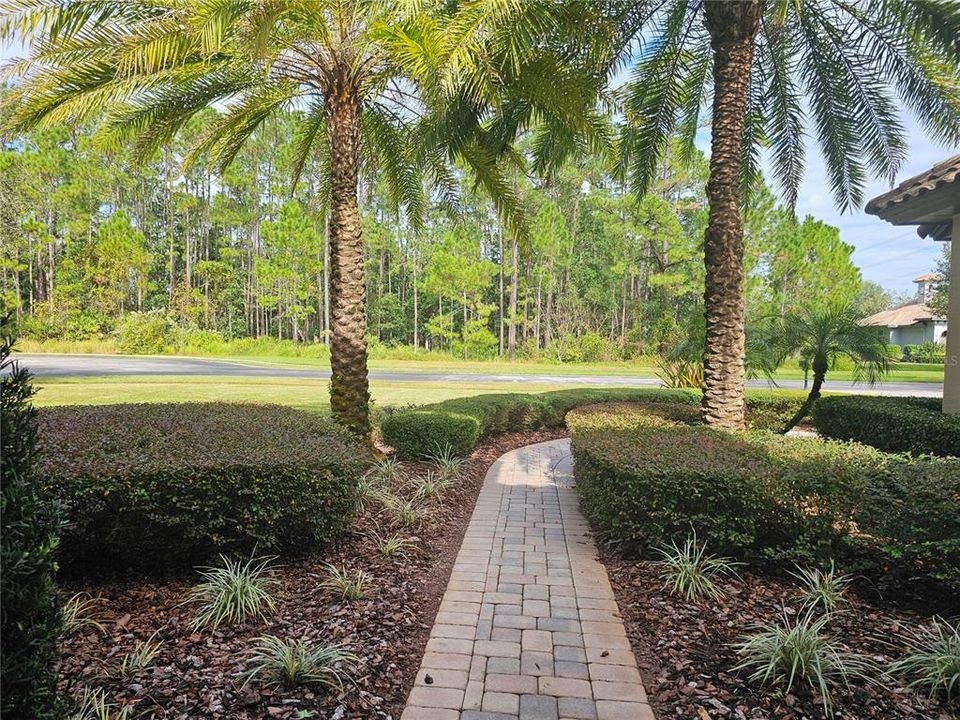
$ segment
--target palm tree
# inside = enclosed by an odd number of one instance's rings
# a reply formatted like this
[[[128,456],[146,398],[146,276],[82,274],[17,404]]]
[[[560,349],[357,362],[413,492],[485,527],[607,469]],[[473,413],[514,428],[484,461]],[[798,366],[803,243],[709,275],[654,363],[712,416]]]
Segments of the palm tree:
[[[221,167],[230,163],[248,137],[275,111],[292,108],[300,110],[294,182],[311,153],[320,152],[325,164],[321,200],[329,203],[331,306],[331,406],[338,419],[361,435],[369,431],[364,256],[358,200],[358,173],[372,165],[395,204],[417,226],[424,210],[421,176],[425,174],[445,199],[453,192],[452,162],[471,169],[509,225],[522,230],[521,206],[506,178],[512,140],[533,125],[585,138],[594,135],[593,104],[599,77],[580,71],[587,56],[584,44],[565,43],[552,50],[546,39],[565,37],[590,5],[586,0],[559,4],[546,0],[532,2],[365,0],[0,0],[0,37],[17,37],[30,46],[30,58],[10,64],[5,72],[18,80],[21,102],[13,118],[12,130],[103,114],[112,139],[131,142],[143,158],[171,139],[196,112],[219,104],[224,110],[190,154],[190,162],[205,155]],[[541,143],[543,164],[549,163],[549,143]]]
[[[632,78],[622,91],[625,125],[620,141],[621,168],[639,196],[647,190],[670,138],[678,134],[689,158],[703,111],[712,93],[712,139],[708,187],[709,219],[704,239],[706,336],[703,411],[706,423],[724,428],[744,428],[744,322],[742,205],[745,194],[757,180],[760,148],[770,149],[773,172],[791,206],[795,204],[805,161],[805,137],[809,123],[821,146],[833,194],[842,210],[861,204],[864,181],[871,175],[892,180],[906,157],[905,128],[900,116],[903,105],[914,113],[931,136],[948,143],[960,143],[960,4],[949,0],[662,0],[628,4],[621,37],[641,45]]]
[[[779,367],[787,358],[797,356],[808,363],[813,372],[813,382],[807,398],[802,406],[782,431],[787,432],[808,415],[815,401],[819,398],[827,372],[843,357],[854,362],[854,381],[866,380],[871,386],[888,372],[888,349],[882,327],[859,325],[859,314],[852,304],[840,303],[820,307],[810,306],[789,312],[781,319],[774,320],[771,328],[761,335],[772,359],[771,370]]]

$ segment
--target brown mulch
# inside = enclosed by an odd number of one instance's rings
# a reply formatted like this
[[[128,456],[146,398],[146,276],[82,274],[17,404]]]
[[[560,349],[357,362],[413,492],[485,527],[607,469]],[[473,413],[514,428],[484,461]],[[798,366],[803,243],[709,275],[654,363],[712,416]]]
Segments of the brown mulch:
[[[393,532],[372,507],[358,518],[350,537],[322,554],[283,560],[275,575],[281,584],[276,610],[264,621],[195,632],[190,627],[196,609],[183,602],[192,587],[187,581],[109,583],[70,587],[69,592],[84,592],[95,598],[91,615],[105,626],[103,632],[87,625],[61,640],[60,688],[76,697],[84,687],[101,688],[114,706],[132,705],[133,717],[182,719],[207,718],[355,718],[386,719],[399,717],[419,665],[437,609],[487,468],[501,455],[511,449],[565,435],[558,429],[506,435],[480,446],[465,465],[459,481],[431,509],[422,527],[402,533],[417,545],[399,557],[383,558],[369,532],[379,530],[387,536]],[[353,683],[339,696],[316,688],[282,689],[244,683],[240,676],[246,668],[245,654],[263,634],[344,644],[361,659]],[[365,598],[349,605],[332,597],[321,587],[326,562],[369,573],[373,579]],[[118,672],[123,655],[154,635],[163,645],[152,667],[125,679]],[[402,463],[403,473],[408,476],[427,470],[421,463]]]
[[[818,719],[826,717],[819,699],[805,688],[795,686],[791,694],[751,686],[731,670],[739,661],[731,646],[759,623],[777,622],[785,611],[795,616],[800,609],[794,584],[746,572],[724,584],[726,594],[722,601],[688,602],[664,592],[657,567],[650,562],[628,559],[607,548],[601,554],[611,579],[651,703],[659,718],[728,719],[776,718],[785,720]],[[847,650],[867,656],[884,668],[898,651],[890,644],[903,634],[904,629],[929,620],[929,616],[882,601],[867,587],[861,595],[852,589],[827,629]],[[853,720],[872,718],[887,720],[916,719],[946,720],[959,717],[960,709],[915,694],[894,679],[882,678],[876,686],[854,679],[849,689],[837,689],[832,700],[835,717]]]

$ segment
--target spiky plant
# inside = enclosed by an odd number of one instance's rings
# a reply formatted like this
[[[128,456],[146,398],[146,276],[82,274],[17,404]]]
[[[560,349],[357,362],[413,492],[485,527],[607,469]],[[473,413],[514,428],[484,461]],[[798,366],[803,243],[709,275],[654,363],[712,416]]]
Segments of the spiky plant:
[[[127,680],[139,673],[150,668],[153,664],[163,645],[163,642],[154,640],[158,633],[154,632],[147,640],[136,642],[134,648],[123,656],[118,671],[119,678]]]
[[[909,687],[926,689],[931,696],[941,693],[951,701],[960,700],[960,624],[952,624],[941,618],[935,616],[928,624],[911,630],[905,637],[906,651],[904,655],[892,663],[889,669],[889,673],[909,679]]]
[[[321,586],[334,595],[347,602],[353,602],[363,598],[372,579],[371,575],[362,570],[358,570],[352,573],[344,567],[338,567],[331,564],[326,564],[326,578],[321,582]]]
[[[128,720],[131,716],[131,706],[125,706],[114,712],[115,706],[107,701],[105,692],[101,689],[92,689],[85,687],[82,695],[78,700],[74,709],[67,714],[67,720]]]
[[[664,586],[670,593],[682,596],[689,600],[697,600],[707,597],[717,600],[723,596],[723,591],[715,581],[725,576],[736,575],[736,563],[728,559],[707,554],[705,544],[701,545],[697,542],[696,534],[692,533],[680,547],[673,541],[668,545],[655,549],[661,558],[653,563],[661,569],[660,577],[664,582]]]
[[[193,589],[186,602],[199,604],[198,612],[193,621],[194,628],[210,627],[215,628],[224,623],[234,624],[253,619],[265,619],[267,612],[275,608],[273,593],[279,586],[279,582],[271,577],[273,557],[253,558],[246,560],[233,560],[221,555],[222,566],[218,567],[209,567],[201,569],[203,581]]]
[[[428,458],[431,462],[437,466],[440,478],[447,480],[453,480],[459,478],[466,460],[464,458],[456,456],[449,445],[439,449],[439,451]]]
[[[341,645],[327,645],[306,639],[292,640],[269,635],[258,638],[256,646],[249,651],[247,659],[248,669],[243,673],[244,685],[255,680],[267,685],[277,685],[290,689],[300,686],[320,686],[341,692],[352,668],[360,660]]]
[[[811,607],[795,619],[783,612],[781,622],[759,626],[756,632],[733,646],[741,660],[732,671],[746,673],[748,681],[763,686],[772,686],[789,693],[797,683],[807,683],[819,696],[826,714],[832,716],[832,702],[831,689],[839,685],[848,685],[851,678],[857,677],[871,682],[873,668],[864,657],[844,650],[823,632],[829,619],[827,615],[817,615]]]
[[[427,472],[425,475],[412,478],[409,484],[413,492],[413,497],[418,500],[431,499],[442,501],[443,496],[450,484],[449,476]]]
[[[427,511],[419,498],[405,498],[395,495],[389,495],[384,498],[384,506],[397,523],[408,528],[419,526],[426,517]]]
[[[799,581],[801,587],[800,592],[805,607],[821,608],[827,613],[832,613],[841,602],[852,580],[852,576],[837,573],[832,560],[829,571],[823,571],[818,568],[805,568],[797,567],[796,573],[791,570],[790,574]]]
[[[397,458],[388,456],[381,459],[373,465],[370,471],[373,477],[383,485],[390,486],[399,479],[401,471],[401,465]]]
[[[376,503],[382,503],[384,498],[388,491],[378,477],[368,472],[360,478],[357,484],[357,490],[359,509],[364,510]]]
[[[376,540],[379,551],[383,557],[388,558],[403,554],[407,548],[414,548],[416,545],[412,540],[405,538],[399,533],[395,533],[389,536],[385,537],[377,535]]]
[[[95,618],[94,613],[96,602],[85,593],[80,592],[73,595],[65,602],[62,608],[62,617],[64,633],[69,634],[86,627],[92,627],[101,633],[105,631],[104,625]]]

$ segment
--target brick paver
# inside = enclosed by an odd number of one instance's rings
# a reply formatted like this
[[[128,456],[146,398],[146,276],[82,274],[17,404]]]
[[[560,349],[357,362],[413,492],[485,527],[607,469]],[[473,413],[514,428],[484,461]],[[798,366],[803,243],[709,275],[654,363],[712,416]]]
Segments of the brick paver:
[[[596,558],[596,549],[573,488],[572,463],[567,439],[527,446],[503,455],[488,471],[438,613],[422,664],[401,720],[574,720],[654,720],[604,566]]]

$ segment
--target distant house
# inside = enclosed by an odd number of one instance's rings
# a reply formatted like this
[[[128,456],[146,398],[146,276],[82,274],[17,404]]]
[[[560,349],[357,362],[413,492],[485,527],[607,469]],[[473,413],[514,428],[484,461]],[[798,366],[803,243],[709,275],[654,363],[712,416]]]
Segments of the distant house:
[[[903,181],[895,188],[869,201],[865,208],[866,212],[898,226],[916,225],[919,237],[950,243],[950,256],[953,269],[960,267],[960,153],[944,160],[923,173]],[[947,317],[956,330],[947,337],[944,366],[943,413],[960,414],[960,284],[955,276],[949,287]]]
[[[888,343],[901,346],[902,351],[908,345],[918,345],[929,343],[945,344],[947,336],[947,318],[937,316],[926,304],[931,298],[938,282],[943,278],[933,273],[927,273],[914,279],[918,289],[916,301],[902,305],[896,308],[871,315],[861,320],[861,325],[880,326],[886,327],[888,331]]]

